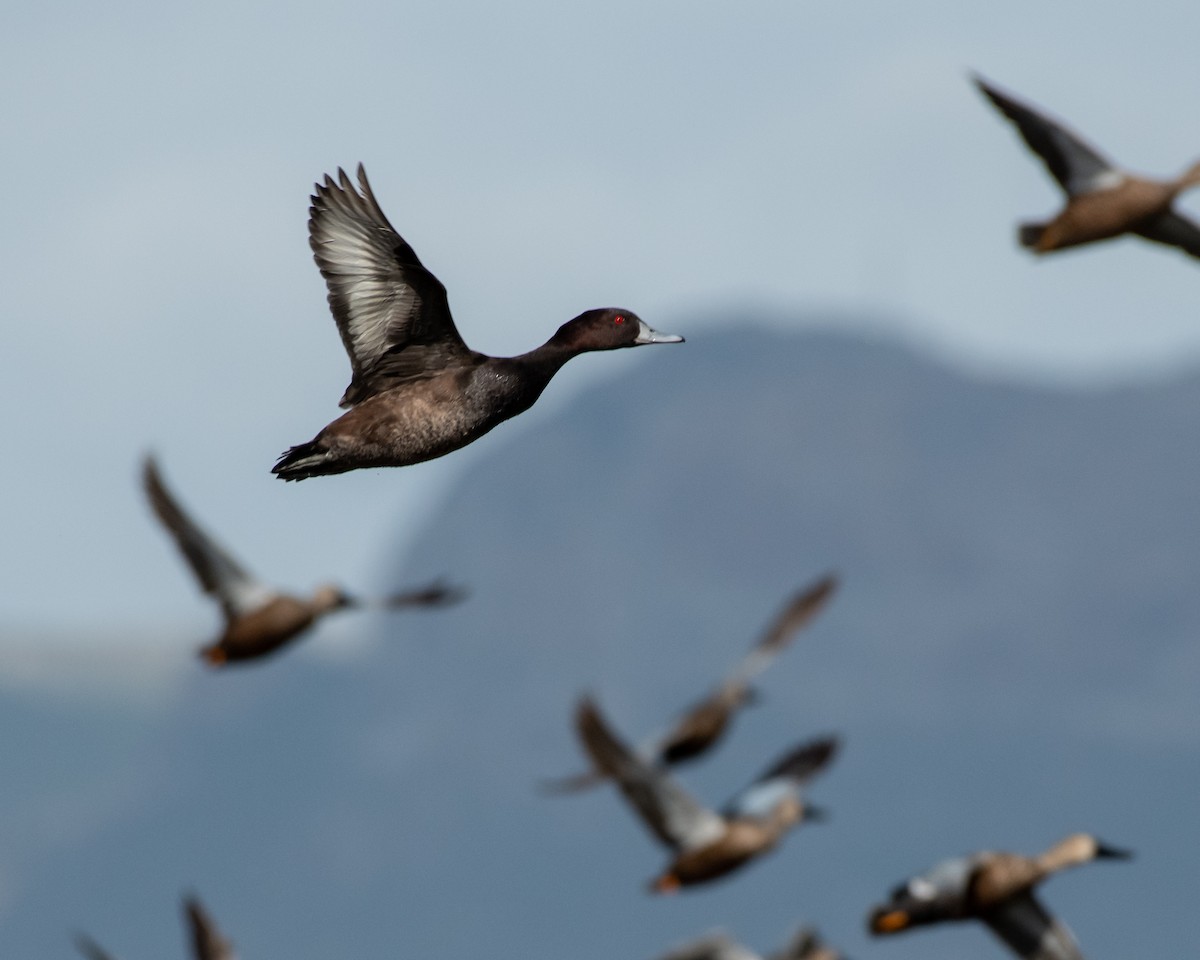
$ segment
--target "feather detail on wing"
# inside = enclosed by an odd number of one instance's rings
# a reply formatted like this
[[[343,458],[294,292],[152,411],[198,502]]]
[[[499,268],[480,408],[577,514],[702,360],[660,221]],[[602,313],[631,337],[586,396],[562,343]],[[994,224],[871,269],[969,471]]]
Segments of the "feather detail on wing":
[[[392,227],[376,201],[361,163],[357,169],[359,187],[356,191],[348,175],[339,167],[337,181],[327,175],[315,188],[309,218],[310,246],[328,289],[328,301],[352,365],[352,380],[340,403],[343,408],[357,404],[388,386],[425,377],[471,355],[453,323],[444,285],[422,265],[411,246]]]

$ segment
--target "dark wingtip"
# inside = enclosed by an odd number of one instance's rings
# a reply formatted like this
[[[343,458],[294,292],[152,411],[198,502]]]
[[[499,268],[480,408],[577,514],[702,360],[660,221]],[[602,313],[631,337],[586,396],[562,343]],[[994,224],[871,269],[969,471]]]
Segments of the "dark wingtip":
[[[1128,849],[1111,846],[1099,840],[1096,840],[1096,857],[1100,859],[1106,859],[1129,860],[1134,858],[1134,851]]]

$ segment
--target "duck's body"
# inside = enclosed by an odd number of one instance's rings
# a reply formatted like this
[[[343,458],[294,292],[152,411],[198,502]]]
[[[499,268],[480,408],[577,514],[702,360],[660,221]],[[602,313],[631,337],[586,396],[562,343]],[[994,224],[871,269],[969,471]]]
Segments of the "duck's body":
[[[253,575],[189,517],[165,485],[155,461],[149,456],[144,463],[143,482],[148,500],[162,524],[175,541],[204,591],[219,601],[226,622],[220,636],[200,650],[201,656],[213,666],[261,658],[277,651],[297,639],[325,615],[359,603],[334,584],[322,585],[306,598],[278,591]],[[408,606],[440,605],[457,599],[457,593],[435,583],[414,592],[399,594],[384,601],[384,605],[393,609]]]
[[[650,884],[653,891],[670,893],[681,887],[704,883],[732,872],[773,849],[793,826],[815,813],[801,798],[801,788],[827,765],[839,746],[834,738],[825,738],[794,748],[727,804],[720,814],[697,803],[670,775],[635,754],[610,731],[596,707],[586,698],[577,709],[576,725],[581,739],[595,766],[613,779],[647,826],[675,854],[665,871]]]
[[[1075,834],[1066,838],[1039,855],[1031,856],[1002,852],[984,851],[946,861],[895,888],[890,901],[873,909],[867,921],[870,932],[883,936],[925,924],[970,919],[980,919],[1023,960],[1084,960],[1068,928],[1050,915],[1035,898],[1033,889],[1052,874],[1097,859],[1126,859],[1129,852],[1106,846],[1088,834]]]
[[[699,757],[714,747],[724,735],[738,711],[754,699],[752,682],[811,620],[824,608],[838,586],[836,577],[827,575],[793,595],[750,651],[715,689],[688,708],[665,733],[655,738],[641,754],[653,766],[665,768]],[[605,774],[597,768],[587,772],[547,783],[548,792],[573,792],[596,785],[605,779]]]
[[[1039,255],[1132,233],[1158,243],[1174,246],[1195,257],[1200,257],[1200,227],[1172,209],[1174,200],[1183,191],[1200,183],[1200,162],[1173,180],[1157,180],[1138,176],[1121,169],[1058,121],[1012,98],[976,76],[975,81],[982,93],[1015,125],[1029,147],[1039,155],[1066,195],[1065,207],[1049,221],[1021,224],[1018,234],[1021,244]]]
[[[562,326],[544,346],[512,358],[489,357],[467,347],[453,323],[444,286],[425,267],[383,215],[360,164],[357,191],[344,172],[317,185],[310,213],[310,244],[329,291],[329,303],[351,361],[353,376],[340,404],[351,409],[322,430],[312,441],[289,448],[272,469],[281,479],[296,480],[370,467],[404,466],[440,457],[476,440],[498,424],[530,408],[565,362],[583,352],[683,340],[655,332],[630,311],[614,308],[587,311]]]

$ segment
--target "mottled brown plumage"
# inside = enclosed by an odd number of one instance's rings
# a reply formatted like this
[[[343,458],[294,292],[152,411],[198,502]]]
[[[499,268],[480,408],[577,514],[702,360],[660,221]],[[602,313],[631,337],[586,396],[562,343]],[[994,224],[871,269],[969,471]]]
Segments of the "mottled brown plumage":
[[[1194,257],[1200,257],[1200,227],[1171,208],[1176,195],[1200,183],[1200,163],[1194,164],[1176,179],[1162,181],[1139,177],[1121,169],[1063,125],[976,77],[975,82],[983,94],[1015,125],[1029,147],[1040,156],[1066,194],[1067,204],[1057,216],[1047,222],[1022,224],[1018,234],[1021,243],[1039,255],[1130,233],[1160,243],[1177,247]]]

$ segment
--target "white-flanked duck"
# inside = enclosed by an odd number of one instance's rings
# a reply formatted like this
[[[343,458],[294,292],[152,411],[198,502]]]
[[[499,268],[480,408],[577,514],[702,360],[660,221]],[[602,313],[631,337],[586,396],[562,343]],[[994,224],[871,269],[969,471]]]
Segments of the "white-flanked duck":
[[[688,708],[666,732],[654,738],[639,754],[653,766],[666,767],[698,757],[713,747],[724,734],[737,711],[754,700],[755,693],[752,682],[825,607],[837,588],[837,577],[828,575],[799,591],[792,597],[749,652],[720,684],[705,697]],[[606,778],[602,770],[589,771],[546,783],[543,788],[550,793],[574,792],[594,786]]]
[[[917,926],[947,921],[979,919],[1023,960],[1084,960],[1070,929],[1047,912],[1034,895],[1034,888],[1048,877],[1060,871],[1099,859],[1129,859],[1130,852],[1105,845],[1090,834],[1072,834],[1036,857],[1010,853],[985,851],[941,862],[927,872],[897,886],[888,902],[874,908],[868,916],[868,928],[875,935],[888,935]]]
[[[791,828],[805,819],[819,819],[821,813],[803,800],[802,790],[809,780],[825,768],[836,752],[839,741],[829,736],[793,748],[718,812],[700,805],[672,776],[636,755],[610,731],[594,703],[585,697],[576,710],[576,729],[593,763],[614,781],[653,834],[675,854],[667,869],[651,883],[651,890],[664,893],[724,876],[773,849]]]
[[[143,469],[143,485],[153,510],[183,554],[204,591],[219,601],[226,622],[223,634],[200,653],[213,666],[254,659],[275,652],[301,635],[323,616],[334,611],[363,604],[333,584],[320,585],[308,599],[282,593],[252,575],[187,515],[165,485],[154,457],[146,458]],[[463,592],[435,583],[417,590],[402,592],[378,602],[389,609],[418,606],[438,606],[458,601]]]
[[[614,308],[588,310],[562,326],[546,344],[518,357],[494,358],[469,349],[454,325],[444,287],[383,215],[360,163],[357,191],[344,170],[316,185],[309,220],[310,246],[327,285],[329,304],[351,362],[352,379],[339,404],[349,411],[325,427],[312,441],[289,448],[275,464],[272,472],[287,481],[369,467],[402,466],[437,458],[474,441],[500,423],[529,409],[565,362],[583,352],[682,341],[682,337],[658,333],[629,310]]]
[[[980,90],[1016,127],[1027,144],[1043,160],[1050,173],[1066,193],[1067,201],[1062,211],[1049,222],[1021,224],[1018,235],[1021,244],[1039,254],[1132,233],[1155,242],[1177,247],[1194,257],[1200,257],[1200,226],[1171,208],[1177,194],[1200,183],[1200,161],[1194,164],[1176,179],[1164,181],[1142,178],[1120,168],[1063,124],[1002,92],[978,76],[973,79]]]

